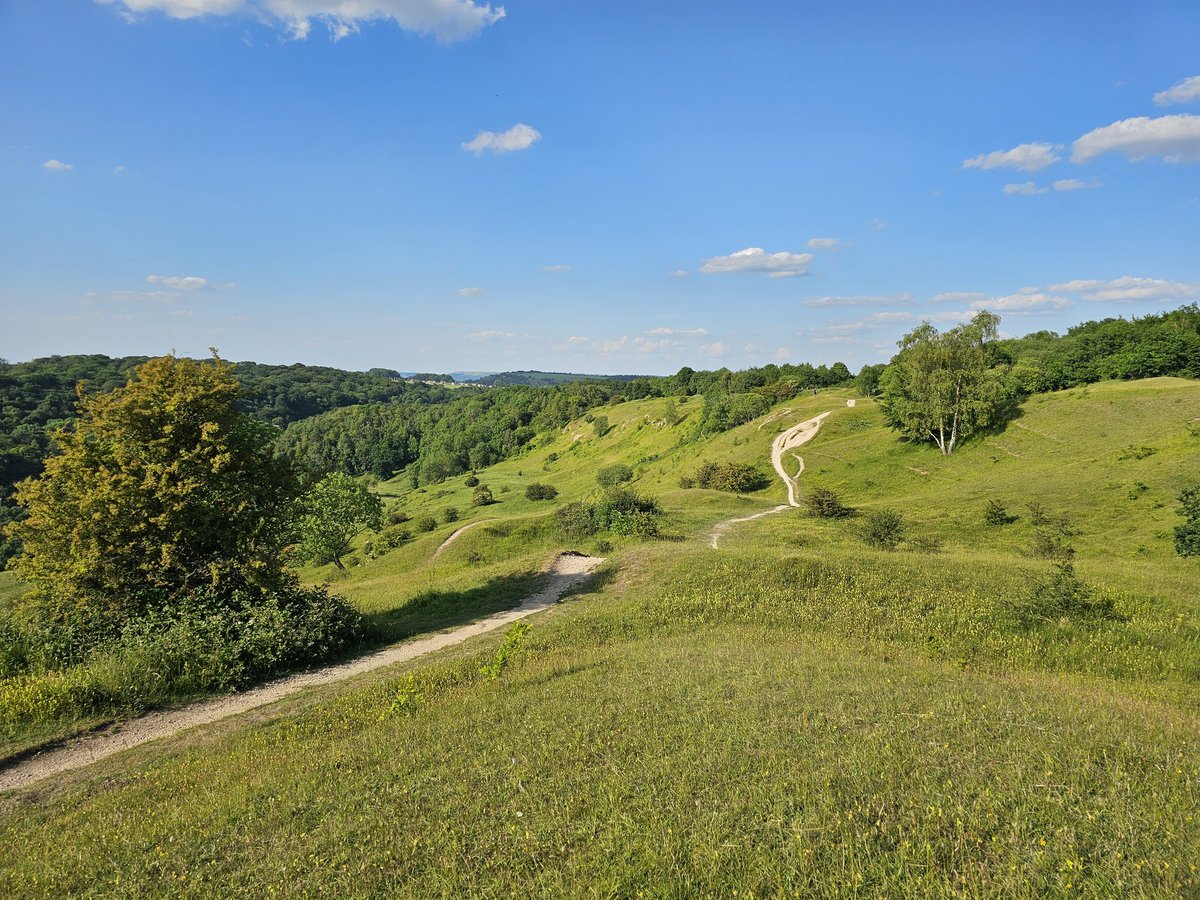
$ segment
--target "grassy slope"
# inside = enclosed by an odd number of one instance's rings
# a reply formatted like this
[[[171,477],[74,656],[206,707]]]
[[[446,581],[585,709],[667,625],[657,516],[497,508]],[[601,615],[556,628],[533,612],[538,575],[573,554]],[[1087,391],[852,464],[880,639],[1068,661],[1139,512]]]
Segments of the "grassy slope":
[[[854,506],[903,508],[913,534],[943,538],[942,553],[871,551],[854,537],[855,522],[815,522],[790,512],[734,527],[716,553],[703,540],[712,520],[779,502],[778,485],[750,500],[672,487],[697,461],[698,446],[675,447],[687,426],[655,427],[664,401],[627,404],[604,411],[619,428],[602,440],[577,425],[526,456],[480,474],[505,502],[471,513],[515,522],[475,527],[433,564],[428,556],[450,526],[355,570],[341,588],[365,609],[416,628],[431,608],[448,615],[479,602],[484,585],[515,585],[560,545],[520,493],[531,479],[553,483],[567,500],[585,494],[600,464],[639,461],[639,486],[662,496],[682,541],[618,546],[611,579],[599,590],[540,617],[522,655],[498,682],[478,677],[479,658],[498,638],[483,638],[407,682],[397,674],[367,680],[274,722],[176,743],[169,753],[146,747],[40,789],[32,804],[13,799],[1,821],[0,894],[191,889],[196,894],[547,894],[700,894],[747,887],[759,892],[1039,895],[1198,891],[1200,760],[1200,567],[1170,550],[1173,494],[1200,475],[1200,392],[1193,381],[1161,380],[1095,386],[1035,400],[1005,433],[969,444],[951,458],[896,441],[870,403],[847,410],[835,393],[802,400],[777,425],[836,409],[805,454],[808,481],[829,484]],[[982,500],[995,496],[1020,515],[1032,499],[1075,522],[1079,571],[1130,616],[1128,623],[1050,623],[1027,632],[1013,620],[1008,606],[1047,565],[1024,554],[1033,532],[1026,518],[1000,529],[982,524]],[[753,423],[704,445],[704,458],[764,461],[776,426]],[[469,504],[467,488],[405,495],[411,513]],[[396,706],[398,688],[416,701]],[[1126,449],[1156,448],[1141,460]]]

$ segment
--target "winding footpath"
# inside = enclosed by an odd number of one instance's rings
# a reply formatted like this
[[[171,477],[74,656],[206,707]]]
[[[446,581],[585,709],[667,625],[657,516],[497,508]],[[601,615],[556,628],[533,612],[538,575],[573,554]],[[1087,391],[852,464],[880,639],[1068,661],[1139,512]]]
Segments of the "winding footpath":
[[[787,487],[787,503],[749,515],[723,520],[715,525],[710,535],[710,547],[718,550],[720,539],[733,525],[778,513],[800,505],[796,495],[798,477],[804,470],[804,459],[794,452],[790,454],[799,463],[795,475],[789,474],[785,462],[785,455],[811,440],[817,433],[823,421],[833,411],[828,411],[782,431],[773,441],[771,459],[773,468]],[[854,407],[857,402],[853,399],[849,399],[846,406]]]
[[[13,764],[0,769],[0,792],[25,788],[49,776],[86,766],[125,750],[199,726],[225,719],[276,702],[309,687],[334,683],[367,672],[411,660],[496,629],[554,605],[569,590],[583,583],[605,559],[574,554],[560,554],[546,570],[547,580],[541,591],[526,598],[519,606],[447,632],[404,643],[343,663],[277,680],[239,694],[220,697],[179,708],[152,713],[114,726],[111,730],[82,736],[29,756],[19,757]]]

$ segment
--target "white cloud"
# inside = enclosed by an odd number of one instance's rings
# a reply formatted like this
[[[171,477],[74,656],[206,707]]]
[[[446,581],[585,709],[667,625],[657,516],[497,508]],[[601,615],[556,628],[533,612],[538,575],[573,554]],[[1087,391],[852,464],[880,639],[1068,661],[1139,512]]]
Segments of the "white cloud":
[[[1095,181],[1087,182],[1077,179],[1061,179],[1053,182],[1053,189],[1058,192],[1065,192],[1089,189],[1095,189],[1101,187],[1100,183]]]
[[[880,231],[888,229],[890,227],[889,223],[879,218],[873,218],[868,224],[869,228],[874,231]]]
[[[468,339],[474,341],[481,341],[497,339],[510,339],[515,337],[514,333],[505,332],[494,330],[484,330],[467,335]]]
[[[170,310],[170,315],[182,318],[190,318],[194,316],[193,310],[181,309]]]
[[[485,293],[485,289],[481,287],[463,287],[456,292],[463,297],[472,297],[481,295]]]
[[[629,343],[629,337],[623,336],[616,340],[606,340],[594,343],[593,347],[603,353],[611,353],[620,351],[625,349]]]
[[[1134,162],[1151,157],[1161,157],[1168,163],[1200,162],[1200,116],[1181,114],[1155,118],[1137,117],[1118,121],[1110,125],[1095,129],[1076,140],[1073,145],[1072,162],[1084,163],[1110,152],[1120,152]]]
[[[701,345],[699,350],[703,355],[716,358],[724,356],[727,352],[727,348],[725,344],[721,342],[715,342],[707,344]]]
[[[964,160],[962,168],[978,168],[982,170],[989,170],[999,168],[1011,168],[1029,172],[1039,171],[1061,160],[1056,151],[1062,148],[1046,143],[1024,143],[1006,151],[995,151]]]
[[[913,297],[909,292],[889,295],[870,295],[828,296],[804,300],[803,305],[810,308],[829,307],[888,306],[895,305],[905,305],[911,303]]]
[[[1027,288],[1014,294],[992,297],[974,301],[971,305],[971,310],[975,311],[984,310],[1015,313],[1046,312],[1065,308],[1071,305],[1067,299]]]
[[[474,139],[461,145],[463,149],[481,155],[485,150],[495,154],[524,150],[543,137],[540,132],[528,125],[518,123],[506,131],[502,132],[480,131]]]
[[[1200,284],[1171,281],[1145,277],[1124,276],[1111,280],[1074,280],[1049,286],[1048,290],[1065,293],[1078,294],[1084,300],[1098,302],[1129,301],[1187,300],[1200,298]]]
[[[689,336],[705,336],[709,334],[708,330],[704,328],[686,329],[676,329],[664,327],[658,327],[644,332],[648,335],[666,335]]]
[[[1200,100],[1200,75],[1186,78],[1178,82],[1169,89],[1154,94],[1154,102],[1159,106],[1190,103]]]
[[[807,248],[817,250],[828,250],[833,251],[839,249],[843,246],[837,239],[826,237],[811,238],[807,243]]]
[[[207,278],[199,276],[174,276],[150,275],[146,277],[147,283],[158,284],[173,290],[187,292],[202,290],[234,290],[237,286],[233,283],[217,284],[210,282]]]
[[[126,171],[126,167],[123,165],[116,165],[113,170],[113,174],[121,174]]]
[[[403,29],[424,35],[431,35],[443,43],[468,39],[505,16],[505,8],[468,0],[96,0],[101,3],[117,5],[128,21],[136,21],[138,15],[148,12],[161,12],[173,18],[188,19],[204,15],[244,15],[258,18],[283,27],[293,39],[306,39],[314,21],[325,25],[335,40],[359,31],[362,26],[376,21],[391,22]]]
[[[667,273],[673,277],[680,278],[686,277],[691,273],[687,270],[677,269]]]
[[[554,265],[547,265],[542,267],[543,272],[567,272],[571,270],[572,266],[571,265],[558,264]]]
[[[181,295],[175,292],[167,291],[143,291],[117,290],[111,292],[107,295],[109,299],[120,301],[142,301],[163,302],[172,301],[180,299]]]
[[[775,359],[782,361],[789,360],[792,356],[791,351],[785,347],[779,347],[775,353]]]
[[[986,299],[988,295],[982,292],[963,292],[947,292],[938,294],[931,298],[931,302],[936,303],[970,303],[977,300]]]
[[[685,346],[682,341],[665,339],[655,340],[649,340],[640,336],[634,338],[634,349],[639,352],[645,353],[654,352],[667,352],[681,349]]]
[[[581,336],[571,336],[566,339],[566,344],[573,346],[590,343],[588,338]]]
[[[773,278],[789,277],[807,274],[809,264],[813,258],[813,254],[785,252],[769,253],[762,248],[751,247],[725,256],[712,257],[704,261],[699,270],[703,274],[714,274],[738,272],[764,272]]]
[[[66,163],[53,158],[41,164],[41,167],[47,170],[57,172],[70,171],[74,169],[74,163]]]
[[[1005,184],[1002,191],[1007,195],[1014,195],[1029,196],[1047,193],[1049,189],[1037,186],[1034,182],[1030,182]]]

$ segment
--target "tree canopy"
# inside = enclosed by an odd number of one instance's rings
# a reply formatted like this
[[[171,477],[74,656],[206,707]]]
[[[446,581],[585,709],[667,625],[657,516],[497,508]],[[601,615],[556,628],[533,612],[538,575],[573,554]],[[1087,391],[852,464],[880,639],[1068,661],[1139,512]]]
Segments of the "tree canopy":
[[[26,519],[7,525],[7,533],[23,542],[23,552],[11,562],[19,577],[32,586],[28,599],[55,618],[69,618],[85,609],[122,621],[175,595],[201,588],[230,592],[244,586],[271,587],[283,578],[280,555],[292,502],[298,493],[298,481],[290,465],[274,454],[274,429],[238,410],[236,403],[242,393],[231,365],[219,359],[202,362],[168,356],[149,360],[137,367],[125,387],[81,398],[74,430],[60,429],[53,435],[58,451],[47,459],[43,473],[18,485],[16,497],[29,511]]]
[[[999,317],[983,310],[968,323],[940,333],[928,322],[923,323],[899,341],[900,351],[880,378],[880,403],[889,424],[914,441],[933,441],[945,456],[951,454],[961,440],[997,421],[1009,396],[1002,371],[994,366],[988,343],[996,339]]]
[[[346,554],[354,537],[369,528],[375,530],[382,528],[383,506],[380,498],[354,479],[342,473],[332,473],[315,485],[303,498],[300,505],[302,511],[297,524],[300,552],[306,558],[316,563],[333,562],[338,569],[345,569],[341,557]]]

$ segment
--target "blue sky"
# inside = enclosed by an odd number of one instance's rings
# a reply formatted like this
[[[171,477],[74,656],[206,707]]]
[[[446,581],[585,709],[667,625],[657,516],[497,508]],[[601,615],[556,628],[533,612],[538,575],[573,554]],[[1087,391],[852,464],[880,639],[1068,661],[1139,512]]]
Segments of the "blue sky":
[[[948,326],[981,307],[1001,313],[1004,333],[1019,334],[1114,315],[1134,316],[1200,300],[1200,24],[1194,3],[756,3],[517,0],[499,6],[452,0],[5,0],[0,16],[0,356],[15,361],[53,353],[202,354],[214,344],[226,358],[417,370],[539,369],[658,373],[789,360],[860,365],[890,358],[896,339],[923,318]]]

